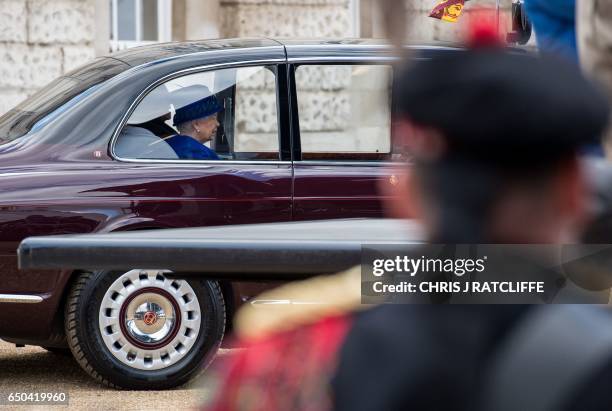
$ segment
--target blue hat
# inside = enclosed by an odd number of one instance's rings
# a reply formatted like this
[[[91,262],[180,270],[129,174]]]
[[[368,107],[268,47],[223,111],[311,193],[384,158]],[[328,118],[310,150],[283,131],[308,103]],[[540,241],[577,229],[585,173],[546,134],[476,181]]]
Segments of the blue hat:
[[[172,94],[192,95],[196,92],[198,96],[207,95],[206,97],[194,101],[190,98],[191,103],[176,109],[173,121],[174,125],[177,126],[186,122],[210,116],[221,111],[223,108],[214,94],[211,94],[208,88],[204,86],[190,86],[176,91]]]

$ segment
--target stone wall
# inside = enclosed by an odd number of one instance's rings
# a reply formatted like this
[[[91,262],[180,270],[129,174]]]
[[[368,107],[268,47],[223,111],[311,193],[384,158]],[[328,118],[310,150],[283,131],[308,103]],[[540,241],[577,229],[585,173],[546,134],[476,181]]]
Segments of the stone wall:
[[[220,0],[221,37],[250,37],[254,36],[273,37],[347,37],[354,36],[354,30],[349,0]]]
[[[57,77],[94,58],[95,22],[95,13],[94,0],[0,0],[0,96],[0,114],[4,113],[24,99]]]
[[[278,37],[355,37],[354,18],[350,0],[220,0],[221,37],[261,36]],[[427,17],[439,0],[396,0],[396,6],[399,13],[406,13],[407,40],[412,41],[457,41],[475,9],[481,7],[496,7],[496,0],[470,0],[466,5],[463,15],[457,23],[445,22]],[[385,33],[383,21],[375,21],[380,18],[377,0],[360,0],[362,35],[366,36],[383,37]],[[500,11],[501,29],[508,25],[512,0],[500,0]]]

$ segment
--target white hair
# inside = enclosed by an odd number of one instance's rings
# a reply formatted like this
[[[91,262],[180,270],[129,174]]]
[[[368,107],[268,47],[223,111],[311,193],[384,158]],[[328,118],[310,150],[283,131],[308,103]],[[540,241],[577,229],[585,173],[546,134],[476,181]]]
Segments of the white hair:
[[[184,122],[176,126],[180,134],[187,134],[192,132],[196,130],[193,124],[194,120],[189,120],[191,121]]]

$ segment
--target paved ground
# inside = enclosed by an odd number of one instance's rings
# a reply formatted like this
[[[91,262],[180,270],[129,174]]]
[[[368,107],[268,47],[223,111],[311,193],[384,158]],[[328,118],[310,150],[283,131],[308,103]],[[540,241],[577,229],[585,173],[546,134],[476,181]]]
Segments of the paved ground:
[[[206,394],[201,377],[180,388],[167,391],[119,391],[106,388],[96,383],[83,371],[72,357],[50,353],[39,347],[27,346],[23,348],[17,348],[13,345],[0,340],[0,393],[15,392],[69,392],[70,406],[36,407],[32,406],[12,407],[0,406],[0,410],[9,409],[44,410],[42,409],[57,410],[65,409],[74,410],[153,410],[176,411],[196,408]]]

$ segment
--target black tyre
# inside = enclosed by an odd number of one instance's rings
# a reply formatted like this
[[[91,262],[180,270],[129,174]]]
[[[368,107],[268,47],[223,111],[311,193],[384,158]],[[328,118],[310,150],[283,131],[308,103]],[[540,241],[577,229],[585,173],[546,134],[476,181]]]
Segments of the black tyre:
[[[184,384],[207,366],[216,354],[224,334],[225,320],[225,305],[219,284],[213,281],[193,280],[175,280],[166,278],[163,271],[145,270],[131,270],[126,272],[97,272],[80,274],[72,285],[65,309],[65,332],[70,350],[84,370],[103,384],[116,388],[146,390],[168,389]]]

